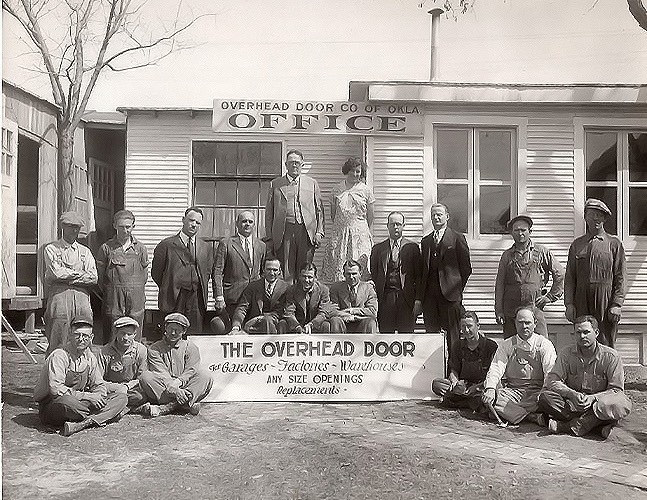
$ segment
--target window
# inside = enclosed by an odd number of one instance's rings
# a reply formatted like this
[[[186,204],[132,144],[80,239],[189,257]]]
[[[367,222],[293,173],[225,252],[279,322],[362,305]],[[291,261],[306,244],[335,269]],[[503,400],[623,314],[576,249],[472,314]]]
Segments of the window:
[[[615,216],[608,219],[605,228],[609,233],[618,235],[622,238],[629,236],[647,236],[647,131],[636,131],[598,130],[592,129],[585,132],[586,198],[598,198],[607,204]]]
[[[514,200],[513,189],[513,176],[516,169],[516,138],[514,129],[506,128],[472,127],[437,127],[435,135],[436,201],[447,206],[450,213],[450,225],[456,230],[466,233],[472,237],[507,233],[506,224],[509,219]]]
[[[204,212],[202,231],[203,236],[227,236],[234,233],[236,213],[242,209],[250,209],[255,213],[257,234],[261,237],[265,235],[264,224],[264,215],[268,188],[271,180],[282,174],[282,144],[278,142],[231,142],[193,141],[193,168],[194,190],[193,194],[194,204],[201,207]]]
[[[14,131],[3,127],[2,130],[2,160],[1,164],[2,174],[8,176],[12,176],[15,169],[15,158],[16,152],[15,150]]]

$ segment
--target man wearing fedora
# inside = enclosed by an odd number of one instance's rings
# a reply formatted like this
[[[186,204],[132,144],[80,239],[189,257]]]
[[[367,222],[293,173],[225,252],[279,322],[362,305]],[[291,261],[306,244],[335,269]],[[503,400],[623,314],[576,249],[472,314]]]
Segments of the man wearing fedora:
[[[504,339],[516,335],[515,312],[520,306],[534,306],[537,323],[535,332],[544,336],[548,335],[547,327],[543,311],[546,304],[556,301],[563,294],[564,274],[563,267],[548,248],[531,240],[533,221],[530,216],[522,214],[511,219],[507,225],[515,243],[503,253],[499,263],[495,288],[495,312],[497,323],[503,325]],[[550,290],[546,288],[550,278],[552,282]]]
[[[72,319],[76,317],[92,318],[92,312],[90,300],[90,289],[97,284],[98,275],[95,260],[89,248],[80,244],[77,240],[81,228],[84,224],[83,218],[76,212],[69,211],[62,214],[59,219],[62,235],[60,239],[47,245],[44,250],[45,281],[47,304],[44,317],[45,323],[45,334],[49,342],[46,356],[53,352],[56,348],[66,345]]]
[[[564,302],[566,306],[566,318],[573,323],[576,317],[591,315],[598,321],[600,334],[598,339],[601,343],[614,348],[618,324],[625,295],[626,265],[623,243],[617,238],[608,234],[603,227],[608,217],[612,216],[612,212],[604,202],[590,197],[585,203],[584,216],[586,224],[586,233],[574,240],[569,249],[565,280]]]

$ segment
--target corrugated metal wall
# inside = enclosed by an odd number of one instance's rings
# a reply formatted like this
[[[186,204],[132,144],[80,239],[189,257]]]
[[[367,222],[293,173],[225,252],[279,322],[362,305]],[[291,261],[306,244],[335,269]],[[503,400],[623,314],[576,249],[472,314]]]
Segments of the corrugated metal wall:
[[[339,135],[312,136],[269,134],[215,134],[211,128],[211,112],[194,112],[193,117],[187,112],[132,113],[128,114],[124,205],[135,213],[136,219],[135,235],[147,246],[151,260],[155,246],[163,239],[179,231],[184,210],[192,203],[191,140],[260,141],[274,140],[283,142],[284,152],[293,148],[299,149],[305,154],[305,165],[303,171],[316,179],[320,186],[326,209],[327,228],[331,228],[329,206],[330,192],[334,184],[342,180],[341,167],[348,156],[362,156],[361,136]],[[146,287],[146,308],[157,309],[157,288],[150,277]],[[315,262],[320,265],[323,255],[323,249],[316,253]],[[234,228],[223,228],[221,236],[228,236]]]

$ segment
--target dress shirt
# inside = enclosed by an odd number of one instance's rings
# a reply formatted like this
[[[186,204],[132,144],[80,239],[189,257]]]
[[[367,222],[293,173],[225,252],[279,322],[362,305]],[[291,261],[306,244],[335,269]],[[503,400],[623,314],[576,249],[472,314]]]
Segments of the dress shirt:
[[[391,257],[394,262],[397,262],[399,258],[399,254],[401,250],[402,238],[401,236],[400,238],[396,239],[390,239]]]
[[[242,248],[247,250],[248,255],[250,263],[253,265],[253,254],[252,239],[251,235],[247,237],[245,237],[241,235],[239,235],[241,243]],[[247,243],[247,247],[246,249],[246,245]]]
[[[435,228],[433,232],[435,242],[438,243],[441,241],[444,235],[447,226],[445,226],[437,230]]]
[[[265,293],[269,296],[271,296],[275,287],[277,282],[275,281],[272,283],[271,283],[266,280],[264,280],[265,286]]]

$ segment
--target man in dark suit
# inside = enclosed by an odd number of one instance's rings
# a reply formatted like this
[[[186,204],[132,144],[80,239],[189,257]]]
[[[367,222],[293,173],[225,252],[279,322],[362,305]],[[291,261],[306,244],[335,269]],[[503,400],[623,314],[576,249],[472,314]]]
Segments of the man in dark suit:
[[[278,333],[301,333],[305,334],[318,333],[328,333],[338,330],[341,320],[337,318],[330,318],[332,308],[328,287],[316,279],[317,269],[315,265],[306,263],[301,268],[297,282],[289,288],[286,294],[286,305],[283,319],[279,320]],[[335,328],[331,328],[331,323]]]
[[[216,253],[213,271],[213,293],[215,300],[215,308],[219,315],[211,320],[211,331],[216,334],[224,334],[231,329],[231,319],[244,290],[249,283],[259,278],[266,252],[266,247],[265,243],[253,235],[255,224],[254,214],[250,211],[242,211],[237,215],[236,224],[237,235],[223,239],[219,244]]]
[[[447,207],[441,204],[433,204],[431,208],[431,217],[434,231],[422,239],[421,245],[423,268],[424,292],[422,305],[423,309],[425,328],[427,332],[438,332],[441,328],[448,332],[449,339],[447,348],[451,349],[452,345],[459,340],[459,328],[460,320],[463,310],[462,301],[463,291],[472,272],[469,249],[464,235],[453,230],[447,226],[449,215]]]
[[[265,226],[272,253],[279,258],[283,267],[285,280],[291,283],[296,281],[298,270],[306,263],[312,263],[315,249],[319,247],[324,236],[324,210],[319,188],[315,180],[301,172],[303,164],[303,153],[297,150],[290,150],[287,154],[285,163],[287,171],[286,175],[273,179],[269,188],[265,216]]]
[[[330,285],[330,298],[332,303],[337,306],[337,310],[333,312],[333,316],[342,320],[342,324],[338,325],[341,331],[333,330],[334,333],[378,333],[377,324],[378,300],[373,283],[360,281],[361,273],[361,266],[356,260],[348,260],[343,265],[345,280]]]
[[[173,312],[179,312],[188,317],[190,324],[189,333],[196,333],[205,332],[204,323],[208,293],[208,282],[212,273],[214,254],[212,245],[197,237],[203,218],[203,211],[197,207],[188,207],[182,220],[183,226],[179,233],[163,240],[155,247],[151,271],[151,276],[159,288],[158,305],[161,313],[165,316]]]
[[[379,301],[378,316],[379,329],[381,333],[410,333],[414,331],[416,319],[422,310],[421,303],[423,292],[423,283],[421,277],[421,260],[419,247],[416,243],[402,236],[405,220],[404,214],[398,212],[391,212],[387,219],[389,238],[375,245],[372,250],[370,260],[371,275],[376,289]]]
[[[279,260],[275,258],[268,258],[264,264],[263,278],[252,282],[246,287],[232,317],[232,326],[230,334],[234,335],[239,333],[258,334],[273,334],[277,333],[278,322],[283,315],[285,307],[285,296],[288,289],[288,284],[280,278],[281,269]]]

